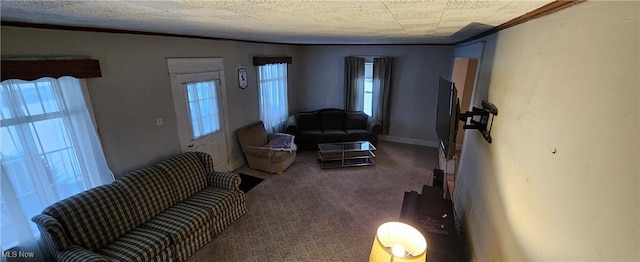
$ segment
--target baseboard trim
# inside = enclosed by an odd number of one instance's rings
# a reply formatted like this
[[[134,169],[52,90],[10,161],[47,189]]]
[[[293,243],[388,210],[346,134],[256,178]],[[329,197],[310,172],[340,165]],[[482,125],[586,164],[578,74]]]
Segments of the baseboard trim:
[[[398,143],[416,145],[437,148],[439,147],[439,143],[436,141],[423,140],[419,139],[408,138],[393,136],[383,135],[379,135],[378,140]],[[231,170],[235,170],[247,163],[244,157],[240,157],[238,158],[234,158],[230,159]]]
[[[378,139],[384,141],[400,143],[407,144],[425,146],[429,147],[438,148],[439,144],[437,141],[433,141],[418,139],[401,137],[385,135],[380,135],[379,134]]]
[[[230,161],[231,165],[231,169],[232,171],[237,169],[244,165],[246,162],[244,157],[239,157],[241,158],[232,158]]]

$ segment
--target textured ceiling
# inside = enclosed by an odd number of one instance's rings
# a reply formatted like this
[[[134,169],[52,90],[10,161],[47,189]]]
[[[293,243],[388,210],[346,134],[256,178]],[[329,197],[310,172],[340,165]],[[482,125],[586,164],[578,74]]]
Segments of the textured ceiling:
[[[369,0],[351,1],[329,0],[288,0],[254,1],[211,0],[207,1],[176,0],[164,1],[124,1],[118,0],[86,1],[22,1],[2,0],[0,7],[2,21],[34,23],[137,31],[277,43],[314,44],[421,44],[454,43],[471,37],[543,6],[554,1],[450,1],[439,0],[423,1]]]

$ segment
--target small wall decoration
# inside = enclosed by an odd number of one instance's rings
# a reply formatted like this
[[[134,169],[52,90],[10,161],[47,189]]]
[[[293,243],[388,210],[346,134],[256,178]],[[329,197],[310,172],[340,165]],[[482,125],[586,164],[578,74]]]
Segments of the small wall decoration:
[[[245,67],[241,66],[239,66],[237,70],[238,74],[238,82],[239,88],[244,89],[248,87],[247,70]]]

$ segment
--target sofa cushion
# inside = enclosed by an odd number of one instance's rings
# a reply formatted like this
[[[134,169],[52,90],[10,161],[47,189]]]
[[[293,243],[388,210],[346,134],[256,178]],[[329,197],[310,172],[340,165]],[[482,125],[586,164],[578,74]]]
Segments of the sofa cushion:
[[[343,130],[345,126],[344,114],[345,114],[343,110],[324,110],[326,111],[321,111],[321,115],[322,127],[323,130],[334,129],[339,130]]]
[[[55,259],[57,261],[81,261],[102,262],[110,262],[108,258],[99,254],[79,246],[75,245],[70,248],[63,251],[59,253]]]
[[[360,129],[347,129],[349,130],[345,130],[347,134],[348,141],[370,141],[371,137],[371,135],[368,131]]]
[[[72,242],[92,251],[97,250],[105,246],[134,228],[137,224],[132,214],[134,211],[127,197],[116,185],[110,184],[96,187],[80,193],[60,201],[44,209],[43,213],[49,215],[59,221],[63,227],[67,230],[68,235]]]
[[[176,203],[185,199],[189,196],[205,188],[206,184],[206,176],[204,167],[201,159],[199,153],[195,152],[186,152],[167,159],[157,164],[167,175],[169,181],[173,186]]]
[[[323,140],[323,135],[322,131],[318,130],[305,130],[300,132],[300,134],[295,138],[302,141],[311,142],[322,142]]]
[[[136,228],[99,251],[98,253],[107,257],[112,261],[150,261],[170,246],[170,241],[168,235],[155,230],[140,228]]]
[[[328,143],[335,142],[342,142],[347,141],[347,134],[345,131],[341,130],[324,130],[322,131],[323,135],[323,142],[330,142]]]
[[[215,216],[236,203],[242,201],[242,192],[241,192],[213,187],[208,187],[186,199],[183,203],[203,208],[209,210],[212,216]]]
[[[348,112],[346,113],[345,122],[345,129],[366,129],[367,127],[367,121],[369,116],[362,112]]]
[[[212,217],[209,211],[204,208],[199,207],[183,203],[177,203],[170,208],[164,211],[157,216],[143,224],[142,227],[162,232],[168,235],[172,244],[177,245],[194,233],[202,228],[207,228],[211,227],[211,219]]]
[[[306,130],[321,130],[322,126],[320,120],[320,116],[319,112],[305,112],[301,113],[298,113],[296,116],[298,125],[299,125],[301,131]]]
[[[123,190],[132,202],[138,220],[137,225],[150,219],[162,211],[168,208],[172,205],[176,203],[173,193],[172,185],[162,171],[156,167],[149,167],[132,172],[114,181],[114,184]]]

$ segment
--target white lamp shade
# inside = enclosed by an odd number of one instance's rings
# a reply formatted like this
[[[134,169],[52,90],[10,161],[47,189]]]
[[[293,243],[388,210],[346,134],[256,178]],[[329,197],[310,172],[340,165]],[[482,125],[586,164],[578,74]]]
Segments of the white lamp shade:
[[[371,262],[392,261],[396,262],[403,261],[409,261],[413,262],[422,261],[426,261],[427,245],[425,238],[418,230],[413,227],[403,223],[397,222],[388,222],[381,225],[378,229],[374,241],[369,260]]]

